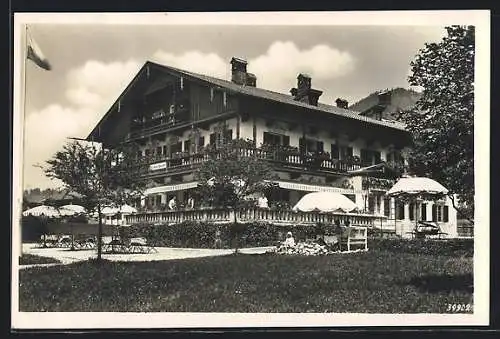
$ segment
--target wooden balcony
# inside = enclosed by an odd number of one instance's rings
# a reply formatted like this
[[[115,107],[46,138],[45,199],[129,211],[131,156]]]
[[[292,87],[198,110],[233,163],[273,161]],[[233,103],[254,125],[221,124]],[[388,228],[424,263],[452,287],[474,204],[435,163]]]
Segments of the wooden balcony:
[[[239,150],[241,156],[252,157],[269,161],[279,169],[290,169],[310,171],[318,171],[330,174],[341,174],[352,170],[359,169],[362,165],[335,159],[319,159],[309,156],[297,154],[288,154],[283,152],[263,150],[258,148],[246,148]],[[140,159],[148,165],[145,176],[153,176],[169,174],[177,174],[190,171],[196,168],[202,163],[211,157],[203,153],[196,153],[194,154],[182,154],[177,156],[169,157],[156,156]]]
[[[149,212],[131,215],[127,215],[125,220],[126,224],[131,225],[141,223],[163,223],[167,224],[180,223],[186,221],[199,221],[215,223],[229,223],[234,222],[236,214],[236,220],[243,223],[255,221],[286,225],[316,225],[317,223],[332,224],[338,220],[343,226],[347,219],[352,226],[373,227],[379,223],[386,217],[369,214],[345,213],[296,212],[291,210],[277,210],[255,208],[242,209],[235,212],[225,209],[217,209],[213,208],[189,210],[166,211],[160,212]]]

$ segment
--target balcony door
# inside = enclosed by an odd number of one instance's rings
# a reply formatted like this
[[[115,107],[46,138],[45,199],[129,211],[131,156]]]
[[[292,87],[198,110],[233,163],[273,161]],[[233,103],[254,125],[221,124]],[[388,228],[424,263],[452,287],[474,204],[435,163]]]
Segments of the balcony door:
[[[263,135],[263,142],[265,145],[276,146],[289,146],[290,144],[290,137],[286,135],[276,133],[268,132],[264,132]]]

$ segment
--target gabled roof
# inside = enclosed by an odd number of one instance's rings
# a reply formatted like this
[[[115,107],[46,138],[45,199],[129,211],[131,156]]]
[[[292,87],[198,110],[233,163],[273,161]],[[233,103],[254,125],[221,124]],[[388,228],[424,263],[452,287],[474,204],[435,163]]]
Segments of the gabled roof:
[[[145,68],[150,66],[158,69],[158,70],[199,81],[206,83],[206,84],[216,86],[238,94],[290,105],[306,108],[312,110],[323,112],[350,119],[359,121],[363,121],[369,124],[383,126],[404,131],[406,127],[401,122],[393,121],[381,121],[360,115],[360,112],[347,109],[343,109],[336,106],[319,103],[317,107],[303,102],[297,101],[290,95],[276,92],[256,87],[241,85],[225,80],[184,70],[164,65],[149,61],[147,61],[135,77],[92,131],[87,138],[88,140],[94,134],[100,125],[109,115],[118,102],[131,88]]]

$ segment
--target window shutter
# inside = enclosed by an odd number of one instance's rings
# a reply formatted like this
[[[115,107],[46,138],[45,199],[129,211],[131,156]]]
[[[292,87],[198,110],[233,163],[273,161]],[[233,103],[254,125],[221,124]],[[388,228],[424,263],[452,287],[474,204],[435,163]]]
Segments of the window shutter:
[[[339,149],[337,144],[331,144],[331,157],[334,159],[339,159]]]
[[[263,143],[266,144],[271,144],[271,140],[270,135],[268,132],[263,132]]]
[[[353,155],[353,148],[351,147],[347,147],[346,150],[346,155],[350,157],[354,156]]]
[[[317,152],[323,152],[324,150],[324,143],[321,141],[317,141],[317,146],[316,148]]]
[[[443,209],[443,222],[448,222],[449,220],[449,206],[444,206]]]
[[[290,145],[290,137],[286,135],[284,135],[283,138],[283,145],[288,146]]]
[[[215,145],[216,143],[216,133],[211,133],[209,137],[209,144],[211,145]]]
[[[434,203],[432,206],[432,221],[435,221],[433,222],[437,221],[437,207]]]
[[[305,140],[301,137],[299,140],[299,148],[301,153],[305,153],[306,149],[305,148]]]
[[[426,203],[422,203],[421,206],[421,220],[423,221],[427,221],[427,205]]]
[[[409,206],[409,219],[411,220],[415,220],[415,212],[414,214],[415,208],[415,204],[413,203],[412,202]]]
[[[232,129],[228,129],[230,130],[226,130],[222,133],[224,133],[224,138],[223,142],[226,143],[230,141],[231,139],[232,141]]]
[[[386,198],[384,198],[384,215],[388,217],[389,217],[390,211],[390,199]]]

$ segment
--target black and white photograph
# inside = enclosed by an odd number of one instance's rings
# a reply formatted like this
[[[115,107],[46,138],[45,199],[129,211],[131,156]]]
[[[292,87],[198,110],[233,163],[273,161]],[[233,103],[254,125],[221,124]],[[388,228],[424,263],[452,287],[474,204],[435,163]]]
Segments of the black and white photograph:
[[[79,13],[16,13],[14,17],[14,93],[12,263],[12,328],[20,329],[293,327],[300,326],[450,326],[489,325],[489,144],[490,12],[477,10],[450,11],[361,12]]]

